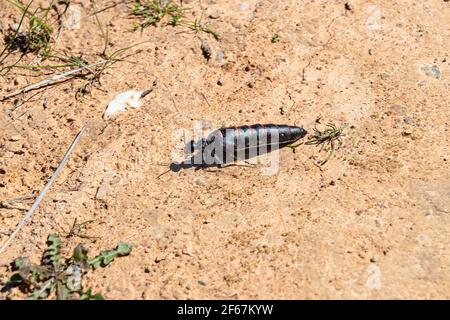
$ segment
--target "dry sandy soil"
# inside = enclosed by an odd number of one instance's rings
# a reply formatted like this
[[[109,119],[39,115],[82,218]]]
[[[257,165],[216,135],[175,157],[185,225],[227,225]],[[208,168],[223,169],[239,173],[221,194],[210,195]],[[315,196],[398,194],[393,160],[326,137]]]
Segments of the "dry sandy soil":
[[[134,246],[131,255],[117,259],[111,265],[88,274],[86,284],[110,299],[205,299],[284,298],[289,299],[450,298],[450,177],[449,132],[450,110],[450,2],[442,0],[421,1],[331,1],[206,0],[184,1],[190,18],[200,17],[222,36],[219,42],[206,33],[195,34],[182,27],[171,27],[161,23],[133,33],[130,28],[137,19],[129,15],[129,4],[120,4],[97,14],[109,31],[110,51],[147,41],[129,50],[130,56],[110,67],[87,95],[77,98],[75,92],[85,81],[80,77],[1,102],[0,125],[0,243],[4,243],[53,173],[80,128],[87,123],[87,129],[64,170],[26,226],[0,257],[0,286],[10,277],[9,262],[23,254],[39,262],[48,233],[65,234],[73,223],[92,220],[84,233],[97,238],[95,242],[77,238],[66,241],[68,250],[83,241],[92,255],[123,240]],[[294,154],[290,149],[280,151],[280,168],[276,175],[263,176],[257,168],[231,167],[214,172],[188,169],[155,178],[167,169],[174,145],[173,132],[181,127],[192,130],[195,120],[209,120],[212,128],[259,123],[301,124],[311,133],[318,116],[324,122],[349,123],[342,147],[328,163],[319,169],[313,162],[324,156],[315,146],[301,146]],[[63,27],[52,45],[94,63],[104,48],[90,1],[74,0],[81,10],[80,29]],[[156,79],[154,91],[143,99],[142,108],[126,111],[110,121],[101,117],[108,102],[125,89],[148,89]],[[52,74],[13,68],[0,78],[0,97]],[[0,18],[4,30],[21,16],[8,2],[0,2]],[[0,294],[0,298],[20,298],[24,296],[17,289]],[[35,54],[27,54],[20,64],[35,64],[40,61]],[[201,43],[207,43],[213,53],[208,61],[202,54]],[[21,56],[16,51],[3,62],[10,65]],[[113,2],[97,0],[97,9],[109,7]],[[280,35],[280,42],[270,41],[275,32]],[[10,201],[24,196],[29,200]]]

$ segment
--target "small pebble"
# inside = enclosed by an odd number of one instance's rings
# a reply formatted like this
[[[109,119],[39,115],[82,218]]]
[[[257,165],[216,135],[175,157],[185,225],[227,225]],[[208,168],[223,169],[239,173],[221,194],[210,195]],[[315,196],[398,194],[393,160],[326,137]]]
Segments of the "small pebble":
[[[407,116],[408,117],[404,117],[404,119],[403,119],[406,124],[412,124],[413,121],[411,117]]]
[[[438,65],[436,64],[424,64],[426,65],[422,65],[421,69],[423,73],[427,76],[432,77],[436,79],[440,79],[440,70]]]
[[[210,47],[207,42],[202,41],[201,46],[201,50],[203,55],[206,60],[209,60],[211,58],[212,52]]]
[[[12,32],[21,31],[23,30],[22,26],[17,23],[12,23],[14,24],[10,24],[9,27]]]
[[[221,62],[224,58],[224,52],[222,50],[218,49],[216,53],[216,61]]]
[[[218,19],[220,17],[220,13],[217,11],[215,12],[214,12],[208,15],[210,16],[207,16],[211,19]]]
[[[19,135],[14,135],[10,137],[9,141],[13,141],[14,143],[14,141],[18,141],[22,139],[23,138]]]
[[[203,180],[199,178],[195,178],[194,181],[194,183],[198,186],[204,186],[205,184]]]
[[[202,286],[206,286],[206,283],[204,281],[200,280],[198,280],[198,284]]]
[[[240,10],[247,10],[249,6],[247,3],[240,3],[239,8],[240,6]]]

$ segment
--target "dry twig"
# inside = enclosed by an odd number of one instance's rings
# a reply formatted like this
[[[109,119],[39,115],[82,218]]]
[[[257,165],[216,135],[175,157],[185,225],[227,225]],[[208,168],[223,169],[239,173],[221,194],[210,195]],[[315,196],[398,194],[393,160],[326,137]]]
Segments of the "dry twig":
[[[67,161],[69,157],[78,143],[80,139],[86,128],[85,125],[77,135],[74,139],[72,143],[58,167],[54,173],[51,178],[42,190],[31,207],[26,214],[19,223],[16,228],[13,232],[0,248],[0,254],[2,253],[15,237],[19,231],[25,224],[34,212],[44,197],[47,192],[61,172]]]

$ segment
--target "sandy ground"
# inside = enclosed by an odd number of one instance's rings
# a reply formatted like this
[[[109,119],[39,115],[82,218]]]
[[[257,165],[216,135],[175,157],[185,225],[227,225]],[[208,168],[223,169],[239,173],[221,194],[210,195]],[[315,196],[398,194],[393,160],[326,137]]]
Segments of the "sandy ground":
[[[425,1],[329,1],[206,0],[184,2],[197,17],[201,17],[222,36],[219,42],[205,33],[194,34],[183,28],[160,25],[135,32],[129,31],[134,21],[124,3],[97,14],[100,20],[108,25],[111,51],[147,40],[130,51],[133,55],[109,68],[89,94],[77,99],[74,94],[84,81],[76,79],[0,102],[0,200],[5,202],[22,197],[31,197],[0,209],[0,244],[5,241],[57,167],[75,135],[85,123],[89,126],[64,170],[34,215],[0,258],[0,285],[11,275],[7,265],[17,256],[26,255],[39,262],[48,233],[66,233],[74,221],[94,220],[84,233],[99,238],[94,242],[77,238],[67,242],[67,251],[81,241],[89,248],[91,256],[124,240],[134,246],[130,256],[118,259],[106,268],[88,274],[86,284],[110,299],[210,299],[281,298],[285,299],[450,298],[450,173],[449,169],[450,73],[450,2],[442,0]],[[231,167],[215,172],[184,170],[155,178],[167,169],[174,145],[173,133],[182,127],[191,131],[196,120],[208,120],[213,128],[257,123],[302,124],[310,133],[318,116],[323,122],[350,123],[342,147],[322,169],[314,165],[314,160],[323,156],[315,146],[301,146],[294,154],[290,149],[280,151],[280,168],[275,176],[262,175],[257,168]],[[90,1],[70,1],[81,9],[80,29],[63,28],[54,46],[95,62],[103,46]],[[110,121],[101,119],[107,103],[123,90],[149,88],[156,79],[154,91],[143,99],[142,108],[129,110]],[[0,79],[0,96],[49,76],[14,68]],[[9,3],[0,2],[0,23],[5,27],[21,18]],[[201,43],[207,43],[213,52],[209,61],[202,56]],[[23,298],[18,290],[0,294],[1,298]],[[28,54],[21,64],[37,62],[36,55]],[[97,8],[107,7],[112,1],[97,1]],[[4,63],[11,63],[20,56],[14,53]],[[278,33],[281,41],[271,43],[273,34]]]

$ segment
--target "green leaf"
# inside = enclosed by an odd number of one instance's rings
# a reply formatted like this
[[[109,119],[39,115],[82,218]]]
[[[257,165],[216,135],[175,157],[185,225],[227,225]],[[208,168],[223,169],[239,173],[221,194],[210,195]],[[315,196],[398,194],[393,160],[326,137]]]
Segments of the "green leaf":
[[[47,239],[47,245],[48,245],[47,249],[44,253],[42,261],[44,265],[50,265],[56,268],[57,267],[59,266],[61,253],[60,254],[61,244],[61,240],[58,235],[54,234],[50,234]]]
[[[92,290],[90,287],[86,292],[82,293],[80,298],[82,299],[80,300],[105,300],[103,296],[100,294],[92,294]]]
[[[79,266],[84,269],[88,269],[89,265],[87,253],[88,253],[88,250],[84,248],[82,244],[78,244],[80,245],[77,245],[72,254],[70,261],[71,264],[75,264]]]
[[[16,273],[12,275],[8,281],[8,284],[12,285],[16,285],[19,284],[24,283],[24,280],[21,274],[20,273]]]
[[[69,290],[66,286],[62,281],[58,281],[56,285],[56,299],[59,300],[67,300],[69,297]]]
[[[42,267],[31,262],[28,258],[24,257],[20,257],[15,259],[12,264],[12,269],[18,272],[13,275],[9,281],[12,284],[24,283],[28,285],[35,284],[47,280],[50,276],[50,271],[47,267]]]
[[[83,271],[80,266],[72,264],[73,265],[69,265],[65,271],[65,285],[67,289],[71,292],[80,292],[82,289],[82,283]]]
[[[101,266],[104,267],[108,265],[110,263],[117,257],[125,256],[129,254],[130,253],[132,249],[130,245],[126,243],[119,243],[119,244],[115,249],[102,251],[98,256],[89,261],[89,264],[95,269]]]
[[[52,279],[47,280],[43,285],[33,291],[31,295],[30,295],[25,299],[30,300],[43,299],[49,296],[49,295],[55,287],[56,285],[54,278],[50,278]]]
[[[20,258],[16,258],[12,263],[12,270],[14,271],[18,270],[24,266],[24,265],[28,265],[30,264],[30,260],[28,258],[24,257],[18,257]]]

